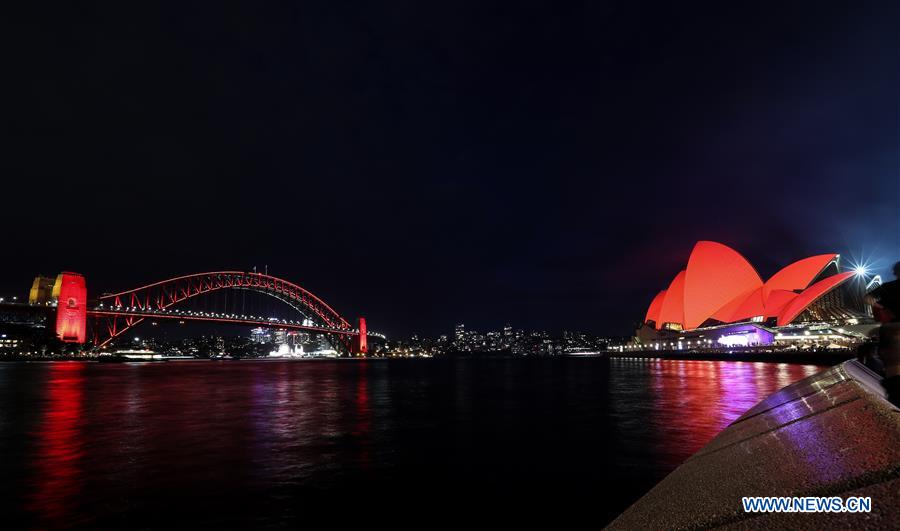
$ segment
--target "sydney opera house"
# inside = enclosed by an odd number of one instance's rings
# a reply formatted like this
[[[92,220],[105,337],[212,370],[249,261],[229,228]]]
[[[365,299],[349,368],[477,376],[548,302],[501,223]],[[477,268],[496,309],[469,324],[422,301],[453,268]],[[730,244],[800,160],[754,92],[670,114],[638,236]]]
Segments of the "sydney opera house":
[[[676,275],[669,285],[654,297],[635,336],[635,345],[640,348],[669,349],[762,346],[777,344],[828,344],[838,346],[863,338],[871,325],[871,314],[862,302],[863,294],[881,280],[876,277],[867,283],[865,277],[854,271],[840,271],[839,254],[824,254],[806,258],[788,265],[764,281],[750,263],[736,251],[722,244],[709,241],[699,241],[693,248],[686,267]]]

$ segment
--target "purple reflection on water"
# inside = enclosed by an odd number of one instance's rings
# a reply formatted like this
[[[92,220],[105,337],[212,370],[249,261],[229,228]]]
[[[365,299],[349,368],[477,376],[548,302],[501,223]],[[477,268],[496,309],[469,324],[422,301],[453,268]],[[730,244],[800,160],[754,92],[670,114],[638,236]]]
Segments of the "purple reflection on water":
[[[692,360],[656,360],[650,365],[654,404],[651,419],[660,436],[658,452],[672,468],[695,453],[747,410],[772,393],[791,383],[807,376],[810,370],[815,371],[815,366],[743,362],[723,362]]]

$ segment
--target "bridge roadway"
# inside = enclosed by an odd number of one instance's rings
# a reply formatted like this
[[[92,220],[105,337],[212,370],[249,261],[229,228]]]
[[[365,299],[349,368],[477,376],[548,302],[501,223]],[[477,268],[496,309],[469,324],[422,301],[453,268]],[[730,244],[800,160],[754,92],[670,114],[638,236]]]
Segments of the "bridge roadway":
[[[306,324],[292,320],[280,319],[272,317],[266,318],[233,314],[224,314],[212,312],[204,312],[175,309],[160,309],[133,307],[105,307],[102,306],[87,310],[87,317],[112,317],[142,319],[166,319],[184,321],[216,322],[307,331],[311,332],[349,336],[359,335],[359,330],[355,328],[326,327]],[[385,339],[385,335],[368,329],[365,336]]]

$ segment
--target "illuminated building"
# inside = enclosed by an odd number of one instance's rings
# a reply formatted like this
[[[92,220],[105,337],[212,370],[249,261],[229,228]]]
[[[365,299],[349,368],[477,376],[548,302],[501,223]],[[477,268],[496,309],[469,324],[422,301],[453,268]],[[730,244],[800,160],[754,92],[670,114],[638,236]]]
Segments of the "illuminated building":
[[[872,317],[861,299],[867,287],[864,276],[855,271],[840,271],[838,254],[823,254],[803,259],[784,267],[764,282],[746,259],[731,248],[716,242],[700,241],[694,246],[685,269],[676,275],[669,285],[652,299],[636,337],[637,343],[649,346],[681,349],[690,341],[693,347],[752,346],[777,343],[780,328],[812,323],[827,323],[833,325],[846,325],[840,333]]]
[[[466,331],[464,324],[457,324],[454,330],[454,338],[453,347],[458,350],[463,351],[467,351],[472,350],[473,344],[475,340],[475,334],[471,331]]]
[[[0,334],[0,349],[11,349],[15,348],[22,342],[20,338],[10,337],[6,334]]]
[[[250,340],[255,343],[260,344],[268,344],[273,342],[273,334],[271,329],[262,327],[252,328],[250,335]]]

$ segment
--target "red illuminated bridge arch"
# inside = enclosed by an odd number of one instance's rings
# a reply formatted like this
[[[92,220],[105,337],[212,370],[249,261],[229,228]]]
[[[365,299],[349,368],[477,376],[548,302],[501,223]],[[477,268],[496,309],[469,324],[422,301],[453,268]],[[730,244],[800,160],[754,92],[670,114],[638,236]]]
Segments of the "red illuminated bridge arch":
[[[255,324],[316,331],[328,334],[336,338],[348,349],[364,353],[366,342],[359,340],[360,330],[351,326],[348,321],[320,298],[298,285],[280,278],[260,273],[236,271],[216,271],[187,275],[165,280],[128,290],[99,297],[96,305],[86,313],[106,323],[96,322],[94,328],[94,344],[102,347],[147,318],[165,318]],[[239,289],[258,292],[275,298],[288,305],[311,321],[313,325],[240,316],[205,313],[184,313],[173,307],[184,301],[218,291]]]

